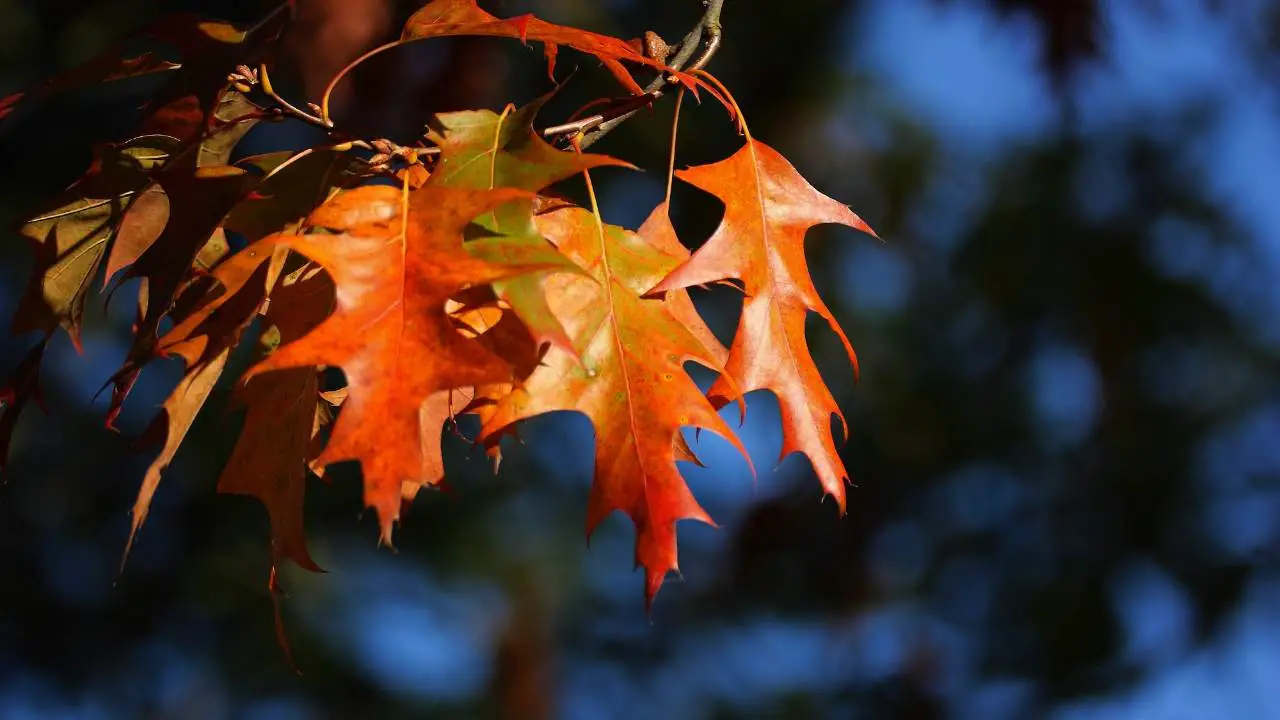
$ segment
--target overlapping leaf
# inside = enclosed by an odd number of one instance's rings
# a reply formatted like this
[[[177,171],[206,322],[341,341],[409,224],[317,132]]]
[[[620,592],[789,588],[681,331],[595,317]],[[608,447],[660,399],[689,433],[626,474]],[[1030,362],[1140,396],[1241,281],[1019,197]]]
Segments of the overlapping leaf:
[[[237,164],[255,166],[266,174],[254,191],[254,196],[235,206],[226,218],[224,228],[242,234],[247,242],[254,242],[272,233],[294,231],[310,213],[338,189],[348,184],[367,164],[354,155],[325,148],[320,148],[298,153],[275,153],[269,156],[257,156],[243,159]]]
[[[746,145],[726,160],[677,172],[679,178],[720,198],[726,205],[724,220],[704,246],[651,290],[656,293],[729,279],[741,279],[746,297],[741,317],[726,365],[727,373],[715,383],[708,394],[719,407],[755,389],[769,389],[779,400],[783,423],[782,457],[799,450],[809,458],[826,492],[834,497],[843,513],[847,472],[838,455],[830,427],[833,415],[845,420],[809,353],[805,333],[805,317],[810,310],[819,314],[839,336],[856,371],[857,361],[851,344],[812,284],[804,254],[804,235],[812,225],[838,223],[873,234],[871,229],[848,207],[816,191],[777,151],[749,137]]]
[[[435,116],[429,138],[442,149],[434,177],[436,182],[445,186],[472,189],[515,188],[534,192],[593,167],[630,164],[602,155],[567,152],[556,149],[542,139],[531,124],[544,99],[520,109],[499,114],[486,110],[446,113]],[[477,219],[477,224],[503,238],[482,238],[467,244],[472,255],[494,262],[545,262],[564,271],[578,269],[540,235],[532,221],[533,197],[526,197],[503,205]],[[548,308],[543,287],[544,276],[527,275],[494,284],[495,290],[540,343],[553,343],[568,351],[576,352],[558,319]],[[524,250],[517,258],[511,255],[516,245]]]
[[[259,499],[268,511],[272,532],[273,563],[287,558],[305,569],[320,570],[309,554],[303,527],[303,511],[308,462],[319,455],[318,431],[328,417],[328,404],[321,400],[316,368],[303,366],[259,374],[237,388],[234,399],[248,410],[243,430],[218,482],[219,492],[248,495]],[[280,286],[273,292],[264,323],[269,353],[273,346],[295,342],[320,323],[330,313],[334,285],[326,274],[317,273]]]
[[[164,436],[162,448],[145,473],[132,513],[132,524],[122,563],[122,567],[147,516],[150,506],[163,475],[172,461],[191,427],[223,372],[230,350],[224,350],[207,363],[189,369],[186,375],[166,400],[161,411],[145,434],[149,437]]]
[[[146,137],[116,146],[103,146],[87,174],[50,203],[48,209],[25,222],[19,229],[34,251],[35,259],[30,279],[18,304],[11,327],[14,335],[37,331],[43,334],[18,372],[6,382],[3,392],[10,397],[0,415],[0,448],[7,449],[10,436],[27,397],[35,392],[40,360],[55,328],[62,326],[78,349],[86,300],[108,244],[133,198],[150,182],[147,171],[167,159],[177,146],[170,138]],[[0,463],[6,453],[0,451]]]
[[[555,150],[532,127],[541,100],[519,110],[452,112],[434,117],[422,164],[382,150],[403,185],[340,189],[371,166],[343,149],[383,146],[332,130],[324,146],[229,161],[233,148],[264,113],[228,82],[228,72],[261,59],[288,14],[286,4],[251,31],[184,15],[152,26],[146,34],[174,46],[182,66],[115,50],[43,87],[36,94],[142,73],[169,71],[171,80],[144,109],[142,136],[103,148],[86,176],[21,229],[37,253],[36,271],[13,328],[44,333],[0,393],[0,470],[19,409],[38,396],[39,365],[50,335],[60,324],[78,341],[86,294],[105,259],[107,280],[143,279],[135,343],[115,381],[109,424],[142,365],[159,354],[183,357],[189,370],[151,427],[164,444],[145,475],[133,513],[132,545],[163,475],[249,326],[261,317],[265,350],[234,396],[247,411],[244,430],[219,481],[220,491],[255,496],[266,506],[272,527],[272,590],[282,558],[318,570],[306,547],[302,518],[306,473],[345,459],[361,462],[366,504],[376,510],[387,543],[405,500],[442,481],[441,428],[459,411],[479,415],[488,452],[521,420],[552,411],[581,411],[596,429],[595,472],[587,518],[588,531],[617,509],[636,524],[636,562],[644,567],[648,602],[677,563],[676,523],[684,518],[712,522],[677,471],[678,461],[698,462],[681,429],[709,429],[743,448],[716,410],[758,388],[778,395],[784,422],[783,454],[802,451],[843,509],[846,474],[829,423],[840,411],[819,375],[803,335],[806,313],[817,312],[836,330],[857,370],[852,347],[813,287],[804,258],[803,237],[812,225],[835,222],[871,232],[848,208],[815,191],[778,153],[753,139],[729,160],[684,171],[679,177],[725,201],[725,220],[693,258],[675,237],[664,202],[636,233],[605,224],[596,213],[534,195],[560,180],[621,160]],[[695,89],[710,76],[678,74],[626,41],[523,16],[503,20],[480,9],[475,0],[434,0],[412,16],[398,44],[433,37],[489,35],[543,43],[551,74],[560,46],[594,55],[634,94],[642,91],[630,71],[643,67],[675,77]],[[747,297],[732,349],[724,348],[700,319],[684,287],[740,279]],[[323,450],[320,430],[332,416],[317,382],[320,366],[339,367],[347,376],[343,409]],[[722,374],[705,397],[683,370],[691,360]],[[229,234],[246,237],[249,247],[230,254]],[[22,99],[0,99],[0,120]],[[156,337],[166,317],[174,328]]]
[[[111,409],[106,420],[112,425],[142,366],[152,358],[157,330],[190,277],[191,269],[205,244],[216,239],[227,214],[255,187],[261,178],[243,168],[225,164],[235,144],[252,126],[256,107],[236,91],[226,91],[220,97],[201,139],[178,153],[153,174],[156,183],[143,197],[166,198],[145,204],[139,212],[157,215],[130,225],[147,231],[117,240],[108,260],[109,269],[126,268],[121,279],[142,278],[146,280],[146,301],[126,363],[112,380]]]
[[[256,315],[283,269],[287,248],[277,247],[269,258],[261,254],[266,246],[251,246],[223,260],[211,274],[216,288],[199,287],[201,296],[193,307],[175,309],[177,324],[157,342],[156,351],[162,355],[180,355],[190,366],[237,343],[241,332]],[[235,206],[224,222],[224,228],[241,233],[249,242],[255,242],[276,231],[291,233],[299,229],[306,216],[349,178],[359,160],[348,155],[327,150],[321,150],[293,158],[291,153],[284,154],[289,158],[249,158],[249,164],[259,164],[268,170],[267,176],[254,190],[257,197],[244,200]]]
[[[23,104],[63,92],[98,83],[176,70],[180,66],[148,52],[126,57],[118,47],[113,47],[84,64],[52,78],[35,88],[14,93],[0,99],[0,120],[4,120]]]
[[[359,459],[364,473],[366,503],[378,511],[384,541],[390,542],[393,523],[399,518],[403,482],[420,480],[428,471],[421,416],[424,400],[440,391],[511,380],[512,366],[473,339],[464,338],[455,328],[443,304],[464,288],[546,269],[546,265],[498,265],[469,257],[463,248],[464,231],[476,216],[527,194],[516,190],[464,191],[428,183],[415,192],[371,185],[339,194],[312,214],[308,224],[337,233],[269,237],[252,247],[286,246],[316,261],[332,275],[337,289],[336,312],[299,341],[285,345],[252,369],[249,377],[280,368],[327,365],[343,369],[350,392],[324,451],[316,462],[320,466],[347,459]]]
[[[104,147],[87,174],[50,203],[50,208],[24,223],[19,231],[30,241],[36,259],[31,279],[15,313],[12,330],[16,334],[39,330],[47,334],[61,325],[78,345],[85,300],[107,244],[119,224],[131,199],[149,183],[149,171],[167,159],[178,146],[171,138],[145,137],[121,145]]]
[[[149,36],[176,47],[182,58],[181,68],[145,107],[142,128],[143,134],[164,134],[188,143],[205,139],[209,118],[225,104],[230,93],[227,84],[227,74],[239,65],[252,65],[262,58],[283,27],[285,13],[276,13],[270,20],[251,29],[243,29],[229,23],[207,21],[186,12],[164,17],[148,31]],[[196,163],[200,165],[224,164],[224,160],[214,162],[202,157]],[[223,147],[206,145],[204,152],[221,152]],[[235,118],[225,111],[221,116],[225,123]],[[227,150],[236,142],[224,134]]]
[[[538,217],[538,228],[593,278],[561,274],[551,279],[551,305],[583,352],[581,364],[559,348],[552,348],[523,385],[498,403],[482,434],[488,439],[516,421],[552,411],[575,410],[590,418],[596,430],[595,475],[588,506],[588,533],[607,515],[618,509],[630,516],[637,529],[636,560],[646,571],[646,597],[651,601],[668,571],[677,569],[675,523],[682,518],[713,522],[695,499],[677,470],[676,459],[693,459],[679,432],[685,426],[705,428],[731,441],[746,456],[740,442],[685,372],[683,364],[689,360],[720,371],[716,349],[703,340],[711,335],[695,316],[677,317],[668,298],[644,299],[640,295],[688,256],[681,250],[663,249],[643,237],[654,229],[642,227],[640,234],[604,224],[593,214],[580,208],[564,208]]]
[[[150,51],[129,52],[129,41],[111,46],[86,62],[51,78],[33,88],[15,93],[0,99],[0,120],[4,119],[22,105],[68,91],[100,83],[181,70],[177,75],[197,76],[182,83],[186,88],[194,88],[202,85],[214,90],[226,74],[226,68],[248,60],[256,50],[280,28],[280,24],[269,22],[252,34],[229,23],[207,20],[190,13],[178,13],[164,16],[157,22],[145,28],[130,40],[146,38],[172,45],[182,55],[183,63],[169,61]],[[163,101],[154,105],[157,110],[167,103]],[[203,117],[203,113],[196,113],[196,121]]]

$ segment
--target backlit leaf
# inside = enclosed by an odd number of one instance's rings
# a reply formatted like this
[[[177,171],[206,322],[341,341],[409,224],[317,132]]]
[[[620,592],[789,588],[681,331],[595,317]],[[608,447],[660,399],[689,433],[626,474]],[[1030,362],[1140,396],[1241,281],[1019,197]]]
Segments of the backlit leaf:
[[[782,457],[798,450],[809,458],[823,486],[844,512],[847,471],[838,455],[830,425],[833,414],[844,424],[843,415],[822,379],[807,347],[804,321],[808,312],[817,312],[841,338],[856,373],[857,361],[851,344],[812,284],[804,254],[804,235],[809,228],[820,223],[838,223],[873,234],[872,230],[848,207],[816,191],[776,150],[750,138],[745,146],[727,160],[676,172],[677,177],[720,198],[726,206],[723,222],[703,247],[651,291],[661,292],[728,279],[741,279],[746,296],[741,319],[726,364],[727,373],[712,386],[709,395],[718,408],[757,388],[771,390],[779,400],[783,423]]]

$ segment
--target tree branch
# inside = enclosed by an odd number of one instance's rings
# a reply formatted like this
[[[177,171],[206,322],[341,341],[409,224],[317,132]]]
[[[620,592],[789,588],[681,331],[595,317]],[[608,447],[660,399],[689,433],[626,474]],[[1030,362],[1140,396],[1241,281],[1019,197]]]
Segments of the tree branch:
[[[546,128],[540,132],[546,139],[579,137],[578,148],[585,148],[598,141],[614,129],[663,96],[680,83],[672,75],[664,74],[649,83],[643,94],[631,97],[607,110],[575,121]],[[322,108],[313,105],[314,114],[297,107],[274,91],[264,62],[256,71],[242,66],[228,78],[231,82],[240,84],[245,92],[256,84],[275,104],[273,111],[280,115],[290,116],[324,130],[342,145],[375,151],[374,165],[381,165],[390,159],[388,155],[404,154],[408,149],[384,139],[371,143],[367,141],[345,137],[333,125]],[[721,14],[725,0],[702,0],[704,11],[698,22],[680,42],[667,51],[673,53],[665,63],[673,70],[695,70],[704,68],[720,48],[722,33]],[[419,156],[437,154],[440,149],[433,147],[411,149]]]
[[[645,89],[645,94],[636,97],[636,102],[621,105],[610,112],[597,114],[576,122],[554,127],[543,131],[544,137],[585,133],[578,144],[580,148],[585,148],[598,141],[618,126],[632,117],[642,108],[650,105],[677,84],[670,76],[664,75],[651,82]],[[725,0],[703,0],[704,12],[699,22],[676,47],[674,56],[666,63],[673,69],[701,69],[708,63],[718,50],[721,43],[722,28],[720,17]]]

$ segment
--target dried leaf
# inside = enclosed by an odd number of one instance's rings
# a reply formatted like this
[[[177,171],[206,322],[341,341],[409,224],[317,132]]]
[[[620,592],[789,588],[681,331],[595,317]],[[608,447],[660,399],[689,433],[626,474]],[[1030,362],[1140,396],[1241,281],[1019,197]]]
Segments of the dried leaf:
[[[130,78],[176,70],[180,65],[158,57],[148,52],[132,57],[124,57],[122,48],[115,45],[87,62],[52,78],[32,89],[15,93],[0,99],[0,121],[24,104],[44,99],[60,93],[99,83]]]
[[[316,368],[296,367],[257,375],[235,390],[235,402],[249,408],[243,429],[218,483],[219,492],[257,497],[268,510],[272,531],[273,565],[286,558],[309,570],[320,571],[308,552],[303,523],[304,494],[308,463],[319,454],[316,440],[321,414],[327,412],[320,397]],[[275,329],[277,343],[293,343],[319,324],[328,314],[332,304],[333,284],[324,274],[274,289],[264,325]]]
[[[102,147],[87,174],[50,204],[50,209],[26,221],[20,231],[30,242],[35,254],[35,263],[30,281],[15,313],[12,332],[18,334],[38,330],[48,334],[61,324],[78,348],[85,300],[107,244],[118,226],[131,199],[150,182],[148,172],[170,157],[178,145],[169,138],[144,137],[116,146]]]
[[[229,351],[224,351],[211,361],[188,370],[186,375],[166,400],[160,413],[155,419],[146,434],[151,435],[163,433],[165,439],[161,451],[147,469],[132,512],[132,525],[121,564],[122,570],[142,525],[145,521],[152,501],[163,475],[176,454],[199,412],[205,403],[225,367]]]

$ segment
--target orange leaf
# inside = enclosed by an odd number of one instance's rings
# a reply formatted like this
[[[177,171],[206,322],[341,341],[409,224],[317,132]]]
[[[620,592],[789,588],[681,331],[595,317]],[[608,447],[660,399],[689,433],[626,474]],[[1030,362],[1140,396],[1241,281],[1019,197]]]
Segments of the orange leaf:
[[[262,247],[253,246],[236,253],[220,264],[211,277],[219,283],[217,288],[206,292],[203,303],[186,314],[179,323],[156,342],[157,353],[166,356],[176,355],[182,357],[190,367],[236,344],[244,328],[253,320],[267,295],[268,288]]]
[[[634,94],[643,94],[643,90],[623,65],[623,61],[648,66],[658,71],[674,75],[693,90],[702,83],[689,75],[674,70],[654,59],[624,40],[580,29],[550,23],[530,15],[501,19],[479,8],[474,0],[435,0],[416,12],[406,24],[402,37],[404,41],[435,37],[466,35],[514,38],[526,43],[531,40],[543,43],[548,65],[548,72],[554,81],[554,70],[559,46],[563,45],[597,57],[622,85]]]
[[[472,392],[465,387],[454,390],[442,390],[430,395],[423,404],[420,413],[424,461],[423,471],[420,477],[402,483],[401,493],[404,501],[412,501],[423,487],[430,487],[440,485],[444,478],[444,469],[442,447],[442,429],[472,400]]]
[[[338,231],[334,234],[269,237],[259,243],[288,246],[317,262],[330,273],[337,287],[336,312],[306,337],[282,347],[248,372],[248,377],[279,368],[320,365],[339,366],[345,372],[350,391],[327,446],[316,462],[320,466],[347,459],[359,459],[365,476],[365,503],[378,511],[383,542],[390,542],[392,525],[399,517],[403,481],[419,481],[429,473],[430,457],[424,445],[420,414],[424,401],[438,391],[511,380],[512,366],[473,339],[464,338],[454,327],[444,302],[464,288],[543,269],[544,265],[497,265],[470,257],[463,248],[463,231],[478,214],[528,194],[514,190],[468,191],[440,187],[430,182],[414,192],[382,186],[367,186],[339,194],[312,214],[308,224]]]
[[[646,239],[647,227],[637,234],[615,226],[604,226],[595,215],[580,208],[565,208],[538,217],[538,229],[592,276],[559,275],[548,281],[552,305],[582,352],[581,365],[560,348],[553,347],[522,386],[499,401],[481,436],[489,440],[513,422],[551,411],[574,410],[589,416],[596,429],[596,472],[589,502],[587,524],[589,534],[609,513],[619,509],[631,517],[637,529],[636,562],[646,568],[646,599],[651,602],[668,571],[677,569],[675,522],[684,519],[713,522],[693,497],[674,463],[692,456],[679,432],[684,425],[708,429],[729,440],[746,456],[740,442],[682,368],[687,360],[721,371],[715,352],[674,312],[670,298],[644,299],[639,295],[688,256],[684,249],[665,251]]]
[[[808,228],[821,223],[838,223],[874,234],[868,226],[846,206],[816,191],[776,150],[749,138],[746,145],[726,160],[677,172],[675,176],[720,198],[727,206],[722,223],[703,247],[649,292],[655,293],[728,279],[741,279],[746,296],[741,318],[726,365],[727,375],[720,378],[708,393],[718,408],[753,390],[768,389],[777,396],[781,409],[784,437],[782,456],[798,451],[808,456],[826,492],[834,497],[844,512],[847,472],[837,453],[831,430],[831,415],[845,420],[809,353],[805,336],[805,317],[809,311],[817,312],[841,338],[856,373],[857,361],[851,344],[812,284],[804,254],[804,235]],[[739,386],[731,388],[729,378]]]

